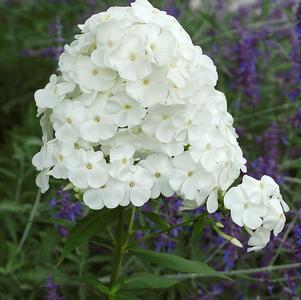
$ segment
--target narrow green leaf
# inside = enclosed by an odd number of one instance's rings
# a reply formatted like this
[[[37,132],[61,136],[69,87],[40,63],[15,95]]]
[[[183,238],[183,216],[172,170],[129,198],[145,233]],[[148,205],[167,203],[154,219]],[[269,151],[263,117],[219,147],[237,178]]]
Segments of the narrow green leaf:
[[[152,289],[169,288],[169,287],[178,283],[178,281],[160,276],[152,273],[136,273],[126,278],[124,282],[124,287],[123,285],[122,289],[132,290],[130,289]]]
[[[110,294],[110,288],[105,285],[98,280],[92,277],[83,277],[78,279],[78,281],[81,283],[87,284],[87,285],[95,288],[101,292],[107,295]]]
[[[165,222],[164,221],[161,216],[160,216],[157,214],[153,212],[143,212],[143,216],[144,215],[151,221],[155,224],[158,225],[159,228],[165,229],[169,227],[169,225]]]
[[[205,275],[209,277],[217,277],[228,278],[206,265],[208,264],[198,261],[193,261],[171,254],[153,252],[153,251],[139,249],[135,248],[130,250],[135,256],[139,258],[153,263],[179,272],[192,273],[201,274]]]
[[[103,209],[99,211],[94,211],[87,216],[81,219],[71,230],[64,246],[61,257],[60,256],[59,265],[66,257],[66,256],[78,246],[89,241],[93,237],[104,230],[111,222],[115,220],[116,210],[108,209]]]

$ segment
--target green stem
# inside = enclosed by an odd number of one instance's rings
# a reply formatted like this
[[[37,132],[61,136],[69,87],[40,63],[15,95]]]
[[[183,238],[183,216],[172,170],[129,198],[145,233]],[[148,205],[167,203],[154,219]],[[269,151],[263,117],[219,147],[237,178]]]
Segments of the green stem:
[[[122,264],[124,254],[130,237],[132,233],[134,223],[135,209],[137,209],[133,206],[132,210],[128,229],[126,233],[124,231],[124,213],[125,209],[123,207],[119,207],[118,210],[118,222],[117,229],[116,248],[115,260],[112,273],[111,276],[110,282],[111,290],[118,278]],[[113,290],[111,295],[108,296],[109,300],[114,300],[115,298],[115,294]]]
[[[223,271],[219,272],[219,274],[231,277],[246,275],[250,275],[262,272],[271,272],[288,270],[293,269],[300,269],[301,267],[301,263],[291,263],[293,264],[288,264],[280,265],[249,269],[242,269],[227,271]],[[168,274],[162,275],[163,277],[171,279],[182,280],[196,279],[205,277],[209,277],[208,276],[207,274],[203,274],[189,273],[183,274],[179,273],[181,274]],[[105,276],[98,279],[102,282],[105,283],[109,281],[109,277]]]
[[[132,208],[131,214],[130,221],[127,234],[124,245],[124,249],[125,251],[128,245],[129,239],[131,235],[133,232],[134,219],[136,210],[136,208],[134,205]]]
[[[38,190],[35,201],[32,208],[27,224],[23,233],[23,234],[16,251],[17,255],[21,250],[27,238],[33,222],[38,207],[40,202],[41,196],[41,192],[39,188]]]
[[[118,220],[117,231],[118,229],[117,236],[117,242],[116,249],[115,260],[111,277],[110,283],[111,287],[113,286],[116,281],[118,277],[120,268],[122,263],[123,253],[124,232],[124,208],[120,206],[118,209]]]
[[[287,264],[275,266],[259,267],[261,268],[245,269],[239,270],[225,271],[219,272],[219,274],[231,277],[234,276],[246,275],[250,274],[254,274],[262,272],[268,272],[281,271],[291,269],[297,269],[301,267],[301,263],[294,263],[290,264]],[[187,273],[189,274],[164,275],[164,277],[171,279],[183,280],[188,279],[193,279],[200,278],[208,276],[204,274],[195,274]]]
[[[290,224],[289,225],[281,241],[281,244],[279,245],[277,250],[269,265],[271,266],[274,265],[275,262],[280,254],[285,242],[288,237],[289,234],[293,228],[297,220],[297,217],[294,217],[294,218]]]

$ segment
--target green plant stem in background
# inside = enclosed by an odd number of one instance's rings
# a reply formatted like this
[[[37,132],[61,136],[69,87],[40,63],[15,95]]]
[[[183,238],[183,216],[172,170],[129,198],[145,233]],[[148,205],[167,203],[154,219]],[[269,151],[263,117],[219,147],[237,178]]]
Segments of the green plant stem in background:
[[[117,234],[116,241],[117,239],[116,250],[115,259],[113,269],[111,276],[110,283],[111,288],[113,287],[118,278],[122,264],[123,256],[128,244],[129,239],[133,231],[134,219],[136,209],[133,205],[132,209],[129,224],[128,229],[126,233],[124,232],[125,212],[125,208],[120,206],[118,209],[118,215]],[[109,295],[109,300],[111,300],[115,299],[114,291],[113,290],[111,295]]]
[[[38,206],[40,202],[41,196],[41,192],[39,188],[38,190],[35,201],[30,214],[29,219],[27,223],[21,239],[18,246],[17,250],[17,254],[20,252],[27,238],[32,225],[33,220],[35,216]]]
[[[231,277],[233,276],[237,276],[249,274],[254,274],[264,272],[270,272],[287,270],[292,269],[298,269],[301,267],[301,263],[294,263],[290,264],[287,264],[275,266],[270,266],[258,268],[248,269],[235,270],[227,271],[220,272],[220,274]],[[178,274],[174,275],[172,274],[170,275],[164,275],[164,277],[171,279],[183,280],[188,279],[194,279],[204,277],[206,276],[203,274]]]
[[[249,275],[264,272],[270,272],[283,271],[293,269],[297,269],[301,268],[301,263],[294,263],[290,264],[286,264],[274,266],[261,267],[261,268],[242,269],[227,271],[223,271],[219,274],[224,275],[230,277],[244,277],[241,275]],[[190,273],[183,274],[179,273],[181,274],[166,274],[162,276],[169,279],[184,280],[188,280],[202,278],[206,277],[207,275],[202,274]],[[99,281],[103,283],[109,282],[109,276],[106,276],[98,278]],[[251,278],[247,278],[248,280]]]

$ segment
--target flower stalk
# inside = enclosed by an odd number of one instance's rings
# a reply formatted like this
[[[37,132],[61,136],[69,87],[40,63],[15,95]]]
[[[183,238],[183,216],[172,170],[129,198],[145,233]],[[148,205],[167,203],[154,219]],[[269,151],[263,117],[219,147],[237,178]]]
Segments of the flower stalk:
[[[111,293],[108,298],[110,300],[114,300],[115,298],[114,284],[115,284],[118,278],[122,264],[124,254],[126,251],[129,239],[133,231],[134,219],[136,209],[133,205],[132,209],[128,228],[127,232],[124,231],[125,215],[125,208],[120,206],[118,209],[118,218],[116,244],[116,248],[115,259],[110,281]]]

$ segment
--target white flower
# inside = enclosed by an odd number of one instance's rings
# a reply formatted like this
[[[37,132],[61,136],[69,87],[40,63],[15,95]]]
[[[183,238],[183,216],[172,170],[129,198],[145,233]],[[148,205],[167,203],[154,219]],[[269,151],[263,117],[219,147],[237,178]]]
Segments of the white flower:
[[[174,36],[169,30],[160,28],[161,27],[157,25],[151,24],[145,27],[147,39],[146,48],[147,55],[152,63],[162,66],[168,63],[171,58],[171,56],[175,49],[176,45],[176,41]]]
[[[169,180],[170,185],[175,191],[179,191],[186,199],[191,200],[196,200],[197,196],[201,189],[202,191],[210,189],[208,193],[209,195],[211,185],[212,187],[213,178],[211,174],[206,172],[200,165],[195,163],[191,158],[190,154],[187,151],[182,154],[178,156],[173,159],[173,164],[175,168],[172,173],[172,175]]]
[[[83,198],[84,203],[90,208],[96,210],[102,209],[103,207],[112,208],[110,209],[117,207],[123,199],[125,194],[124,187],[125,183],[112,178],[110,178],[107,183],[103,186],[97,189],[89,189],[84,193]]]
[[[49,188],[49,174],[48,176],[49,169],[43,169],[37,176],[35,181],[37,186],[40,188],[42,193],[45,193]]]
[[[256,229],[260,227],[263,222],[261,217],[262,217],[266,214],[267,210],[263,203],[252,203],[246,194],[244,190],[242,185],[238,185],[240,186],[230,188],[227,192],[224,197],[224,204],[226,208],[230,209],[233,222],[240,226],[246,226],[251,229]]]
[[[146,0],[138,0],[132,3],[131,3],[133,14],[140,20],[146,23],[153,21],[155,21],[158,14],[166,14],[166,12],[163,12],[155,8],[151,5],[151,3]]]
[[[262,176],[261,180],[257,180],[247,175],[246,174],[243,178],[243,185],[248,197],[252,203],[257,204],[262,202],[266,205],[268,205],[268,202],[271,197],[276,196],[280,194],[279,187],[275,181],[270,177],[266,175]]]
[[[86,56],[82,56],[77,59],[76,63],[76,67],[77,81],[83,91],[87,92],[96,91],[106,91],[110,89],[114,86],[116,79],[117,73],[111,69],[107,68],[102,68],[97,66],[92,62],[90,58]]]
[[[231,210],[231,217],[234,222],[240,226],[245,226],[247,231],[252,235],[248,244],[253,247],[248,249],[248,251],[256,251],[262,249],[268,242],[270,238],[270,233],[272,230],[276,237],[282,230],[285,224],[286,217],[285,219],[284,211],[288,211],[288,206],[283,200],[279,190],[279,187],[271,177],[267,176],[263,176],[260,181],[249,176],[245,175],[240,185],[233,187],[225,194],[224,201],[225,207]],[[254,235],[250,229],[256,230]]]
[[[113,96],[108,102],[106,108],[108,113],[115,115],[115,120],[116,124],[120,127],[133,126],[140,124],[146,113],[146,110],[142,107],[140,103],[133,99],[129,97],[124,93],[120,92]]]
[[[36,169],[40,171],[46,168],[50,168],[54,165],[56,161],[54,155],[55,152],[58,146],[57,141],[56,139],[52,139],[46,143],[42,146],[40,151],[34,155],[32,159],[32,163],[36,168]]]
[[[189,75],[186,69],[188,63],[182,60],[176,60],[174,57],[169,63],[169,70],[167,76],[167,78],[178,88],[184,88],[187,81],[188,78],[189,80]]]
[[[78,165],[69,171],[69,178],[72,183],[77,187],[83,189],[90,187],[94,188],[98,188],[104,185],[107,181],[109,177],[108,172],[108,166],[103,158],[103,154],[99,151],[95,152],[90,150],[89,151],[85,151],[81,149],[78,156],[77,163]]]
[[[62,143],[57,145],[56,149],[54,151],[53,155],[56,161],[55,165],[54,166],[48,173],[48,175],[52,175],[53,177],[58,179],[62,178],[63,179],[67,179],[68,177],[69,170],[76,166],[77,164],[77,158],[78,152],[75,148],[75,144],[62,144]]]
[[[177,129],[175,137],[175,141],[182,141],[180,142],[186,141],[192,144],[197,141],[203,139],[204,132],[205,133],[212,136],[212,133],[208,132],[208,134],[206,130],[210,131],[209,127],[211,124],[212,117],[209,111],[204,110],[199,110],[195,108],[195,105],[186,105],[185,111],[177,116],[174,121],[174,125]],[[216,138],[216,135],[211,138]],[[200,160],[198,159],[197,163]]]
[[[69,45],[65,45],[65,51],[69,52],[71,55],[75,56],[77,55],[90,53],[91,51],[95,46],[95,33],[93,32],[83,32],[85,33],[75,35],[75,40]]]
[[[120,23],[118,23],[114,20],[104,23],[98,28],[96,36],[96,40],[97,48],[93,51],[91,55],[91,59],[93,63],[100,67],[110,67],[110,63],[109,63],[108,59],[111,53],[119,47],[122,41],[123,33],[120,29]]]
[[[284,227],[286,219],[281,203],[278,198],[275,198],[268,201],[268,210],[266,215],[264,216],[263,221],[263,227],[268,230],[273,231],[274,235],[276,236],[281,232]]]
[[[36,104],[39,108],[53,108],[64,99],[65,95],[73,91],[75,87],[75,83],[73,82],[67,82],[63,81],[61,77],[58,77],[54,74],[50,76],[50,80],[48,84],[46,85],[44,89],[40,89],[35,92],[34,96]]]
[[[149,107],[157,103],[163,103],[166,99],[168,92],[168,84],[166,80],[166,76],[165,71],[154,67],[152,73],[144,78],[143,79],[139,79],[135,81],[129,81],[126,86],[126,89],[129,95],[141,103],[145,107]]]
[[[110,175],[123,181],[129,180],[127,179],[130,178],[131,174],[130,170],[133,165],[134,161],[134,160],[133,156],[135,152],[135,148],[132,145],[128,144],[118,144],[120,145],[113,146],[110,151]]]
[[[270,240],[270,231],[263,228],[263,227],[259,227],[255,232],[250,238],[247,245],[252,246],[247,249],[248,252],[254,251],[258,251],[262,249],[267,245]]]
[[[150,199],[152,186],[153,186],[153,180],[151,175],[145,170],[140,166],[136,165],[131,171],[131,176],[127,181],[124,188],[125,194],[124,198],[120,204],[120,205],[125,206],[131,203],[135,206],[139,207],[143,205]]]
[[[170,159],[166,155],[160,154],[154,154],[147,156],[145,160],[140,160],[139,165],[149,172],[153,179],[154,183],[151,194],[151,198],[156,199],[161,193],[167,197],[173,196],[174,192],[169,183],[169,179],[172,175],[173,166]]]
[[[217,211],[218,207],[218,190],[215,188],[210,194],[207,200],[206,205],[207,206],[207,210],[209,213],[213,213]]]
[[[225,145],[225,140],[221,133],[217,128],[213,127],[208,128],[201,134],[199,139],[192,144],[190,148],[190,153],[192,157],[195,162],[200,162],[207,172],[215,171],[219,167],[221,163],[226,162],[227,158],[225,149],[221,148]]]
[[[105,99],[103,99],[102,95],[98,95],[94,101],[91,106],[88,107],[87,112],[87,116],[86,121],[81,124],[80,131],[82,138],[90,142],[98,142],[101,140],[106,140],[114,136],[118,128],[114,121],[114,118],[110,115],[107,114],[105,109],[106,105]]]
[[[148,135],[154,135],[160,142],[167,143],[171,142],[175,136],[177,128],[175,127],[174,122],[175,117],[182,112],[183,106],[179,105],[163,105],[157,104],[149,109],[148,110],[148,115],[142,125],[143,131]]]
[[[121,77],[127,80],[134,81],[145,77],[151,73],[152,69],[151,65],[149,61],[146,57],[145,51],[145,47],[142,42],[137,36],[133,35],[125,35],[122,42],[122,47],[114,51],[110,56],[109,61],[112,66],[117,70]]]
[[[56,106],[53,112],[51,119],[52,120],[56,138],[62,142],[73,143],[77,141],[80,136],[80,132],[79,131],[81,123],[85,120],[86,116],[86,110],[81,103],[77,101],[65,100],[65,101]]]

